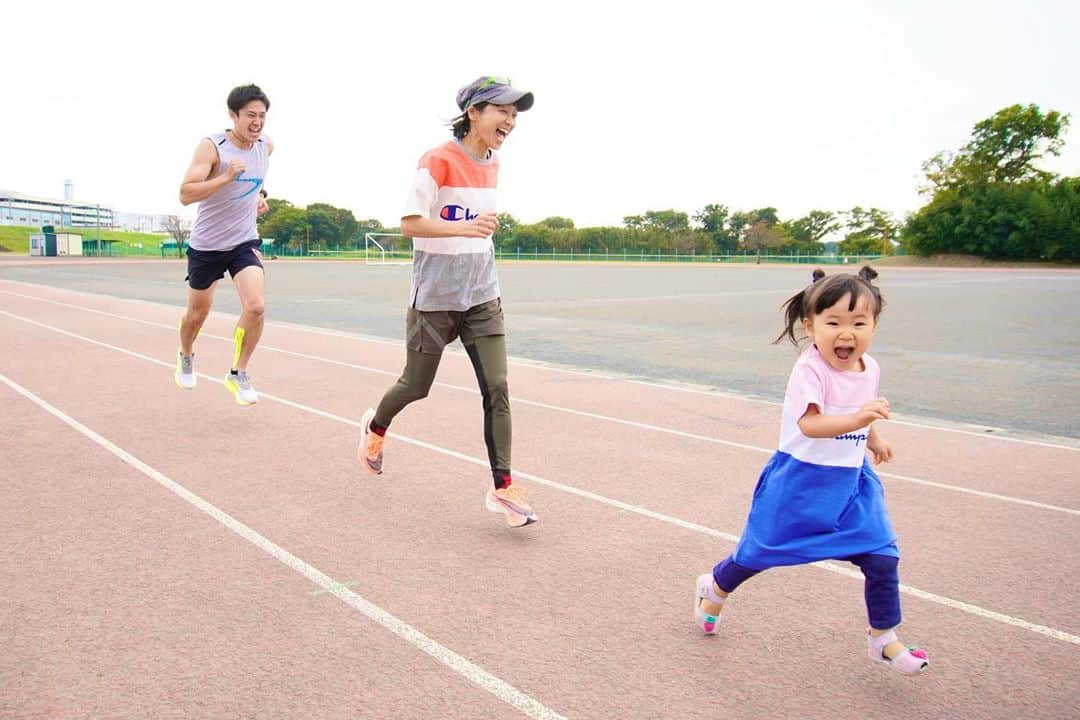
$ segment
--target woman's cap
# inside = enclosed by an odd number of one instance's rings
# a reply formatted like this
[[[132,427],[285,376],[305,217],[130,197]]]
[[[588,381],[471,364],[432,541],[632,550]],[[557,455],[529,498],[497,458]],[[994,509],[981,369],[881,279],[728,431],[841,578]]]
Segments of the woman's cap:
[[[515,105],[519,112],[524,112],[532,107],[534,100],[533,93],[511,87],[510,80],[493,76],[483,76],[458,91],[456,100],[459,108],[463,113],[470,107],[480,102],[485,102],[498,105]]]

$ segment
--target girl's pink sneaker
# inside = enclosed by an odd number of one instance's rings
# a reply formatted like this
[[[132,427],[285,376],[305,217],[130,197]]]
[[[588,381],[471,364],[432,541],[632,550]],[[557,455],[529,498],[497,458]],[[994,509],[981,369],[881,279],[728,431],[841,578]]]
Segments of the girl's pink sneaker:
[[[707,599],[714,603],[722,605],[725,599],[718,596],[713,589],[713,577],[711,573],[706,573],[697,578],[694,600],[694,612],[695,620],[700,629],[707,634],[718,634],[721,616],[708,614],[701,609],[701,600]]]
[[[928,668],[928,654],[920,648],[908,647],[890,660],[883,653],[885,647],[891,643],[899,641],[893,629],[877,637],[867,634],[868,648],[868,653],[871,660],[886,665],[903,674],[917,674]]]

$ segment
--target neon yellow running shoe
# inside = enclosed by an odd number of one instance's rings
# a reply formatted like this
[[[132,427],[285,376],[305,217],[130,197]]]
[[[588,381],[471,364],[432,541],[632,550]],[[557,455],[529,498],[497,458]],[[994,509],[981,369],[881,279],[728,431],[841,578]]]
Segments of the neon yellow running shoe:
[[[230,373],[226,375],[223,382],[225,386],[233,395],[238,405],[244,406],[253,404],[258,402],[258,394],[253,388],[249,377],[246,370],[239,370],[236,374]]]

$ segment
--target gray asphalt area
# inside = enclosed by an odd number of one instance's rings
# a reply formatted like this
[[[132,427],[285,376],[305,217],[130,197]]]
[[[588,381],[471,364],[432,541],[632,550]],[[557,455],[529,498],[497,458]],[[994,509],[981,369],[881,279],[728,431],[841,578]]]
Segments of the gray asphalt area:
[[[811,266],[685,265],[520,262],[498,264],[507,321],[509,351],[512,357],[661,382],[682,383],[776,401],[782,400],[787,377],[798,351],[788,343],[771,344],[782,328],[780,304],[810,281]],[[882,365],[882,390],[899,418],[964,425],[976,431],[1080,444],[1080,270],[882,268],[878,281],[887,302],[871,352]],[[357,262],[267,261],[267,319],[402,340],[411,271],[408,265],[367,265]],[[182,306],[186,298],[185,262],[176,260],[117,263],[87,259],[77,264],[60,264],[37,258],[32,266],[0,261],[0,278]],[[227,280],[218,286],[214,310],[235,313],[239,310],[236,294]]]

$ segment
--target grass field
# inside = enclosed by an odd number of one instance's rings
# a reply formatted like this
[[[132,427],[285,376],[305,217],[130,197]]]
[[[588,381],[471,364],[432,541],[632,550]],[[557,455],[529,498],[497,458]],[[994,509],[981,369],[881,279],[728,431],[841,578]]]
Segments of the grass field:
[[[112,241],[112,255],[146,255],[159,256],[161,243],[171,238],[155,234],[130,232],[92,228],[57,228],[57,232],[79,234],[86,240],[96,240],[99,236],[104,241]],[[40,234],[40,228],[25,226],[0,226],[0,252],[24,255],[29,254],[29,237],[33,234]]]

